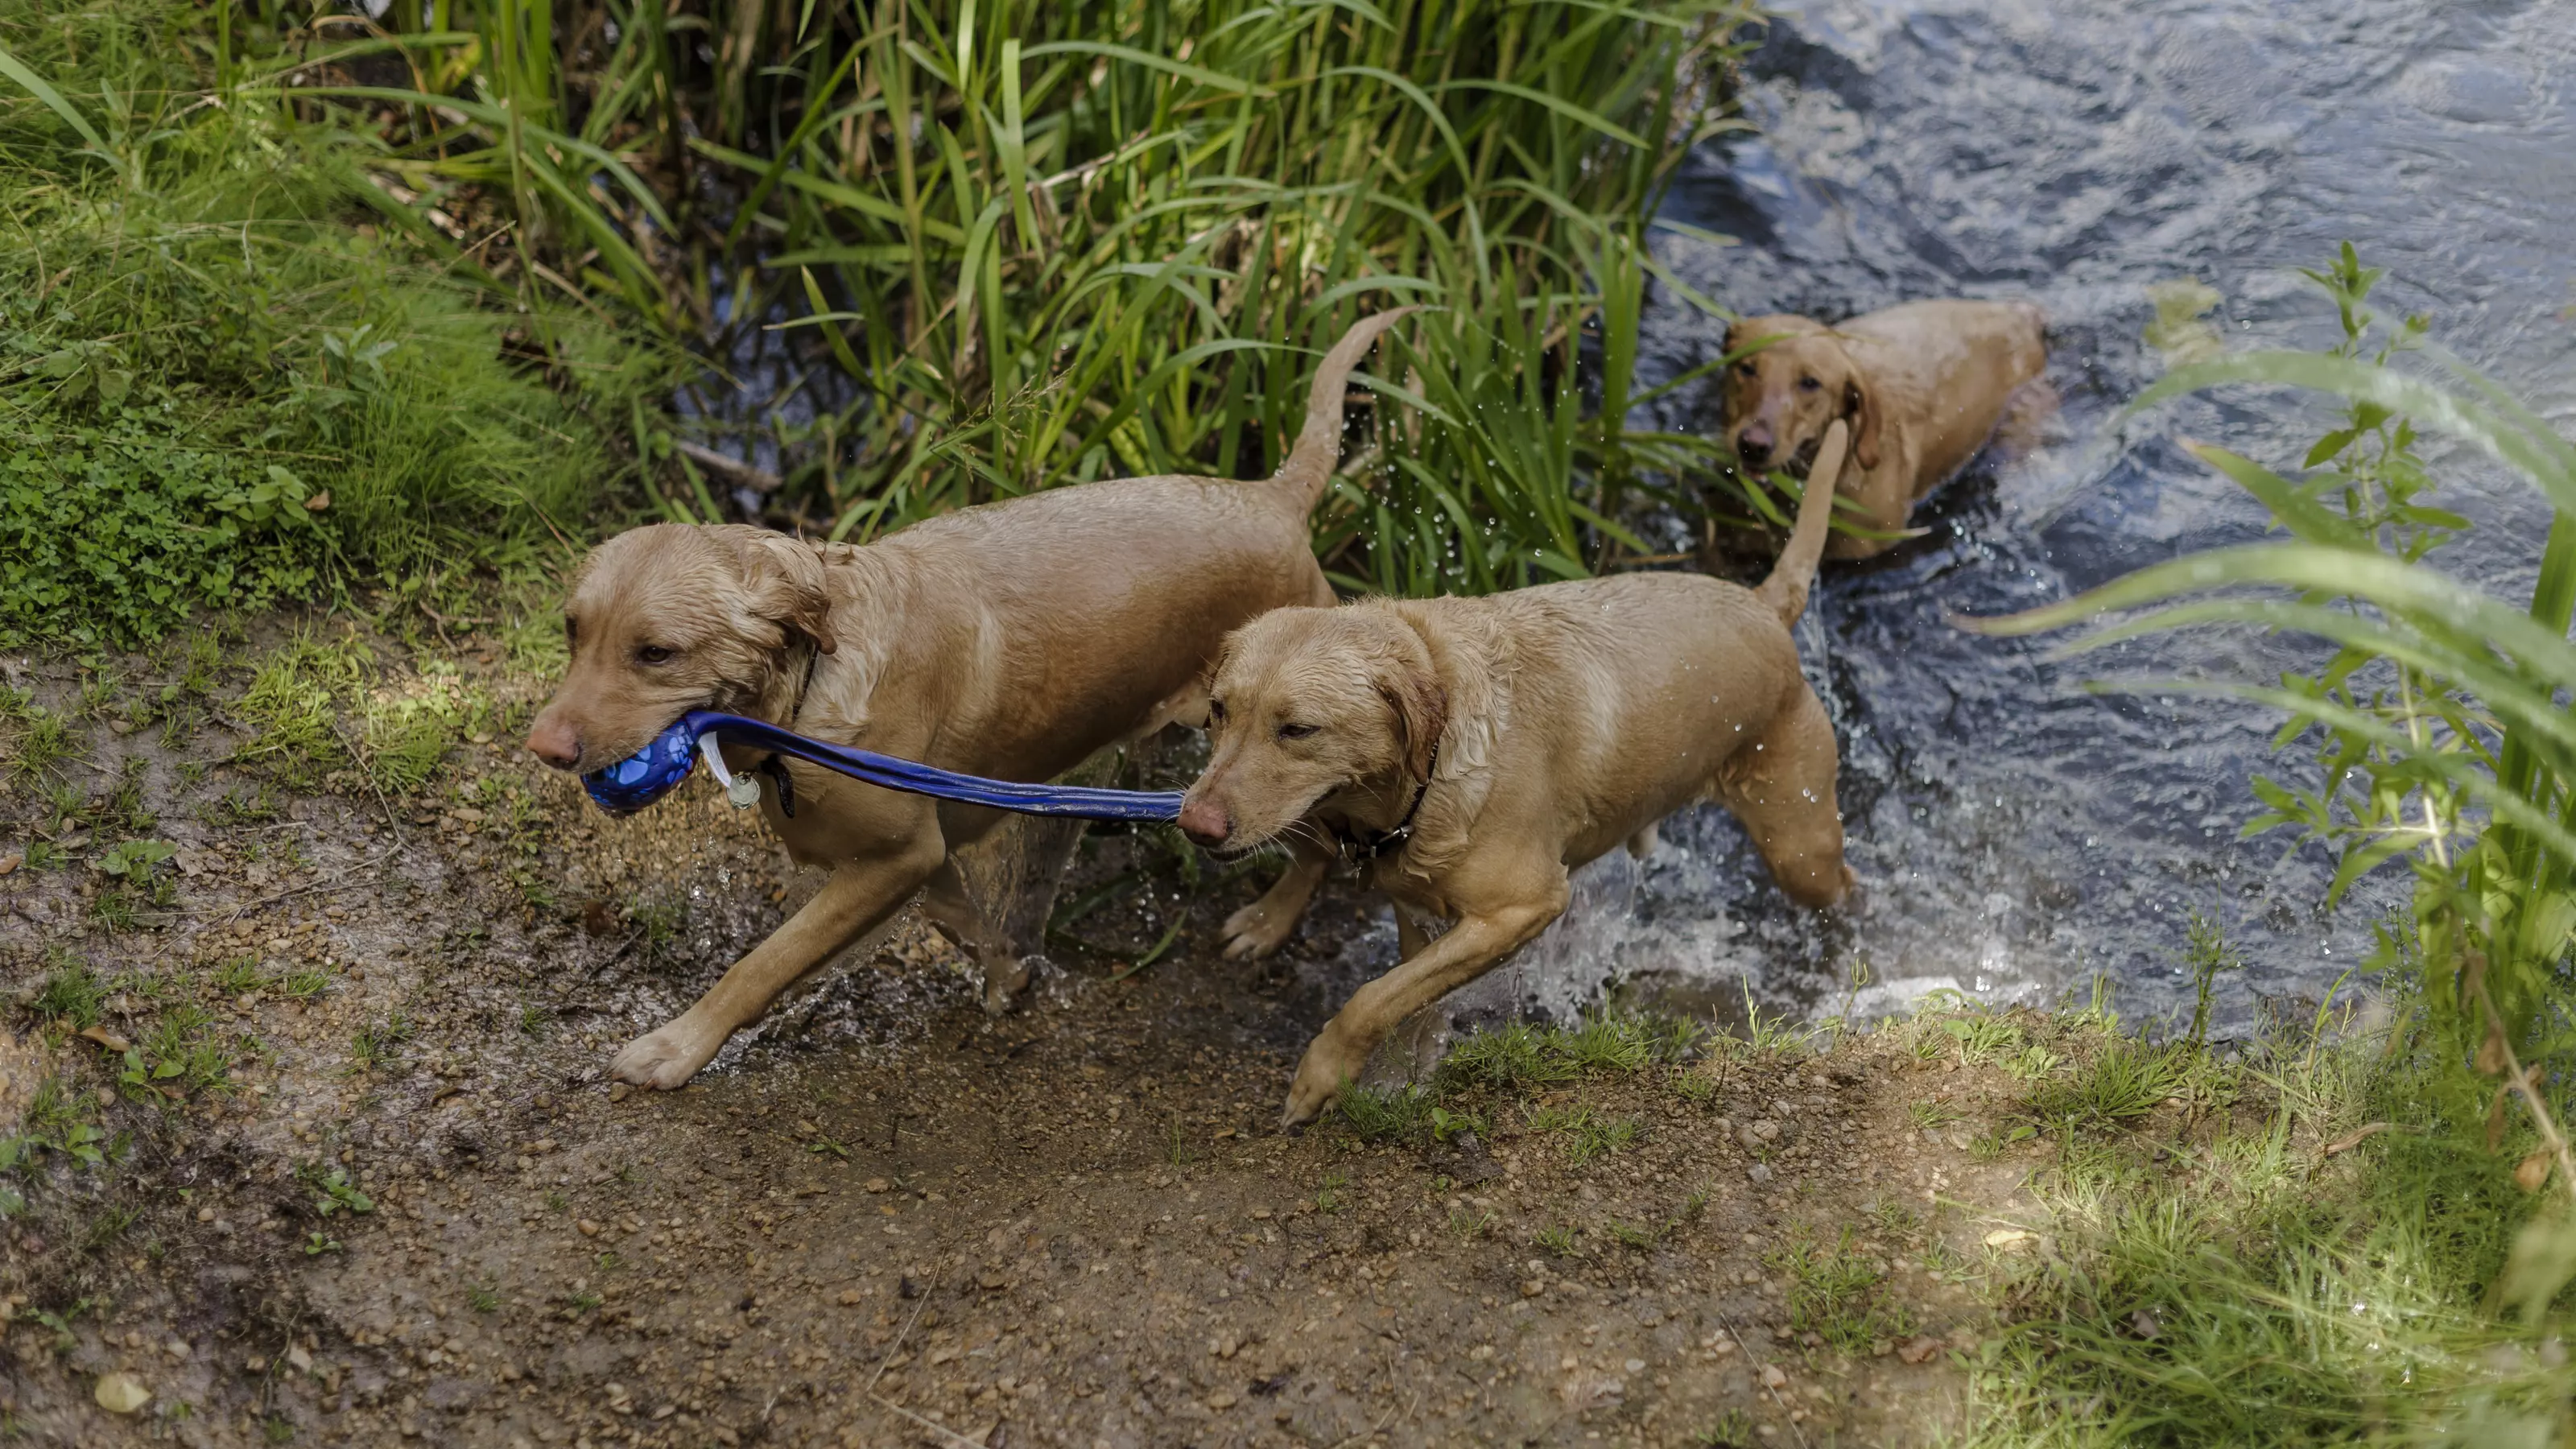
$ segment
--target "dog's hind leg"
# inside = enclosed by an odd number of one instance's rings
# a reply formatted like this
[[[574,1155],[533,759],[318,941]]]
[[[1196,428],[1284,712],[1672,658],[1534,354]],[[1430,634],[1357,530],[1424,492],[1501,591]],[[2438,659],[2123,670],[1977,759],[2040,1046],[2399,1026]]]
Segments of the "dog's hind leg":
[[[1722,766],[1716,794],[1745,827],[1781,889],[1803,905],[1822,907],[1838,904],[1856,881],[1844,858],[1844,836],[1836,798],[1837,751],[1831,721],[1811,689],[1801,681],[1792,704],[1777,715],[1755,742],[1739,747]]]
[[[995,926],[974,898],[952,854],[926,881],[920,898],[924,913],[974,957],[983,975],[983,1008],[988,1015],[999,1015],[1007,1011],[1031,978],[1031,960],[1020,954],[1006,934]]]

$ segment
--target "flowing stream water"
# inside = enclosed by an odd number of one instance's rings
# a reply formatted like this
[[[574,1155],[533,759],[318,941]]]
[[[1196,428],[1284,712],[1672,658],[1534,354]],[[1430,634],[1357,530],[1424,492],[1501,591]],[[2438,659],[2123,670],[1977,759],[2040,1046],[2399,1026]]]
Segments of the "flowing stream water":
[[[1656,251],[1700,291],[1743,313],[1796,311],[1830,321],[1909,299],[1955,295],[2031,299],[2045,307],[2060,412],[2040,449],[2010,462],[1981,461],[1916,513],[1934,532],[1865,565],[1831,565],[1799,634],[1807,669],[1837,718],[1850,855],[1866,893],[1852,910],[1820,918],[1785,905],[1730,818],[1707,808],[1669,823],[1665,848],[1641,867],[1616,857],[1585,872],[1572,917],[1464,1006],[1571,1005],[1617,980],[1650,997],[1739,1011],[1745,986],[1769,1009],[1883,1011],[1944,986],[1990,1002],[2054,1000],[2100,976],[2131,1019],[2187,1012],[2193,988],[2179,966],[2189,911],[2223,922],[2249,965],[2220,984],[2221,1027],[2242,1032],[2266,1005],[2304,1012],[2368,951],[2370,922],[2404,897],[2402,867],[2386,868],[2330,917],[2319,910],[2331,866],[2278,834],[2239,842],[2255,774],[2299,772],[2302,754],[2272,755],[2269,712],[2176,692],[2086,693],[2095,678],[2264,678],[2322,657],[2312,641],[2208,630],[2056,661],[2049,641],[1987,640],[1945,620],[2032,607],[2185,552],[2259,538],[2261,509],[2179,449],[2177,439],[2206,438],[2288,468],[2333,415],[2313,397],[2240,389],[2122,421],[2119,411],[2164,365],[2143,341],[2153,283],[2193,277],[2222,293],[2217,321],[2230,348],[2330,345],[2333,307],[2298,274],[2348,238],[2387,272],[2380,311],[2429,314],[2433,338],[2572,434],[2576,415],[2576,0],[2426,5],[2385,0],[1825,0],[1787,5],[1745,70],[1753,135],[1711,142],[1691,157],[1664,209],[1667,219],[1737,239],[1727,247],[1667,229]],[[2548,515],[2533,491],[2465,450],[2433,443],[2443,502],[2477,521],[2441,564],[2498,593],[2525,598]],[[1665,295],[1647,321],[1649,362],[1667,377],[1722,352],[1723,324]],[[1713,395],[1665,422],[1713,429]]]

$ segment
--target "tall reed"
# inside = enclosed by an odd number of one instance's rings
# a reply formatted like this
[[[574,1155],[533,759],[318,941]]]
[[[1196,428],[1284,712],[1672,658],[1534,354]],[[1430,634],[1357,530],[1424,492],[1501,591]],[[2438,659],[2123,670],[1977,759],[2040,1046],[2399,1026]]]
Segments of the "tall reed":
[[[409,128],[377,165],[412,197],[415,217],[461,187],[509,195],[519,248],[479,254],[526,285],[618,299],[731,364],[766,345],[785,371],[748,419],[788,459],[770,514],[837,537],[864,538],[923,515],[1065,482],[1149,471],[1265,473],[1295,433],[1312,356],[1358,314],[1403,302],[1434,303],[1381,358],[1372,467],[1339,491],[1319,531],[1345,581],[1393,590],[1484,589],[1586,571],[1623,540],[1611,513],[1705,451],[1628,429],[1639,294],[1657,265],[1641,238],[1683,147],[1724,125],[1724,73],[1748,0],[1201,1],[709,0],[701,7],[585,0],[548,10],[519,0],[445,0],[387,14],[392,28],[333,49],[311,38],[299,73],[242,91],[254,103],[380,107]],[[670,496],[673,513],[701,514],[716,500],[707,489]],[[387,57],[399,57],[411,80],[383,84]]]

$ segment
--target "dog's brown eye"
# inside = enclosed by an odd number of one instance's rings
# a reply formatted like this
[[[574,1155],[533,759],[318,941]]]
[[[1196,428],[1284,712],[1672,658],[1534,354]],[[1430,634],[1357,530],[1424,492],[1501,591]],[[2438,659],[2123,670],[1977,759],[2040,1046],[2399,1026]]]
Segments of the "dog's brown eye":
[[[1212,725],[1221,725],[1226,718],[1226,710],[1221,701],[1211,700],[1209,707],[1209,720]]]
[[[1758,368],[1752,361],[1747,360],[1737,363],[1734,370],[1740,375],[1749,379],[1758,376]]]
[[[1821,388],[1820,380],[1812,376],[1801,376],[1798,385],[1801,391],[1815,391]]]
[[[669,661],[673,656],[675,651],[667,647],[655,645],[643,645],[636,650],[636,658],[641,664],[656,665]]]
[[[568,650],[577,646],[578,630],[577,620],[568,615],[564,620],[565,638]]]
[[[1312,736],[1318,732],[1318,726],[1307,724],[1281,724],[1276,731],[1280,739],[1298,739]]]

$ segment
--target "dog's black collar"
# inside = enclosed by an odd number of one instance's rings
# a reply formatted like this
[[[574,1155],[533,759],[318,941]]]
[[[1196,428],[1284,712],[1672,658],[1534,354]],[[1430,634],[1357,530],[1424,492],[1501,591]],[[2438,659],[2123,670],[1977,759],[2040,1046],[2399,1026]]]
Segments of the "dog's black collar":
[[[1381,832],[1338,831],[1342,851],[1355,865],[1366,866],[1389,854],[1401,854],[1409,843],[1417,816],[1437,767],[1437,748],[1435,744],[1423,782],[1419,785],[1405,814],[1395,827]]]
[[[773,753],[766,756],[754,767],[755,771],[772,781],[782,815],[794,819],[796,812],[792,780],[781,757]],[[801,718],[802,706],[814,676],[821,652],[819,648],[808,645],[806,665],[785,727],[792,732]]]

